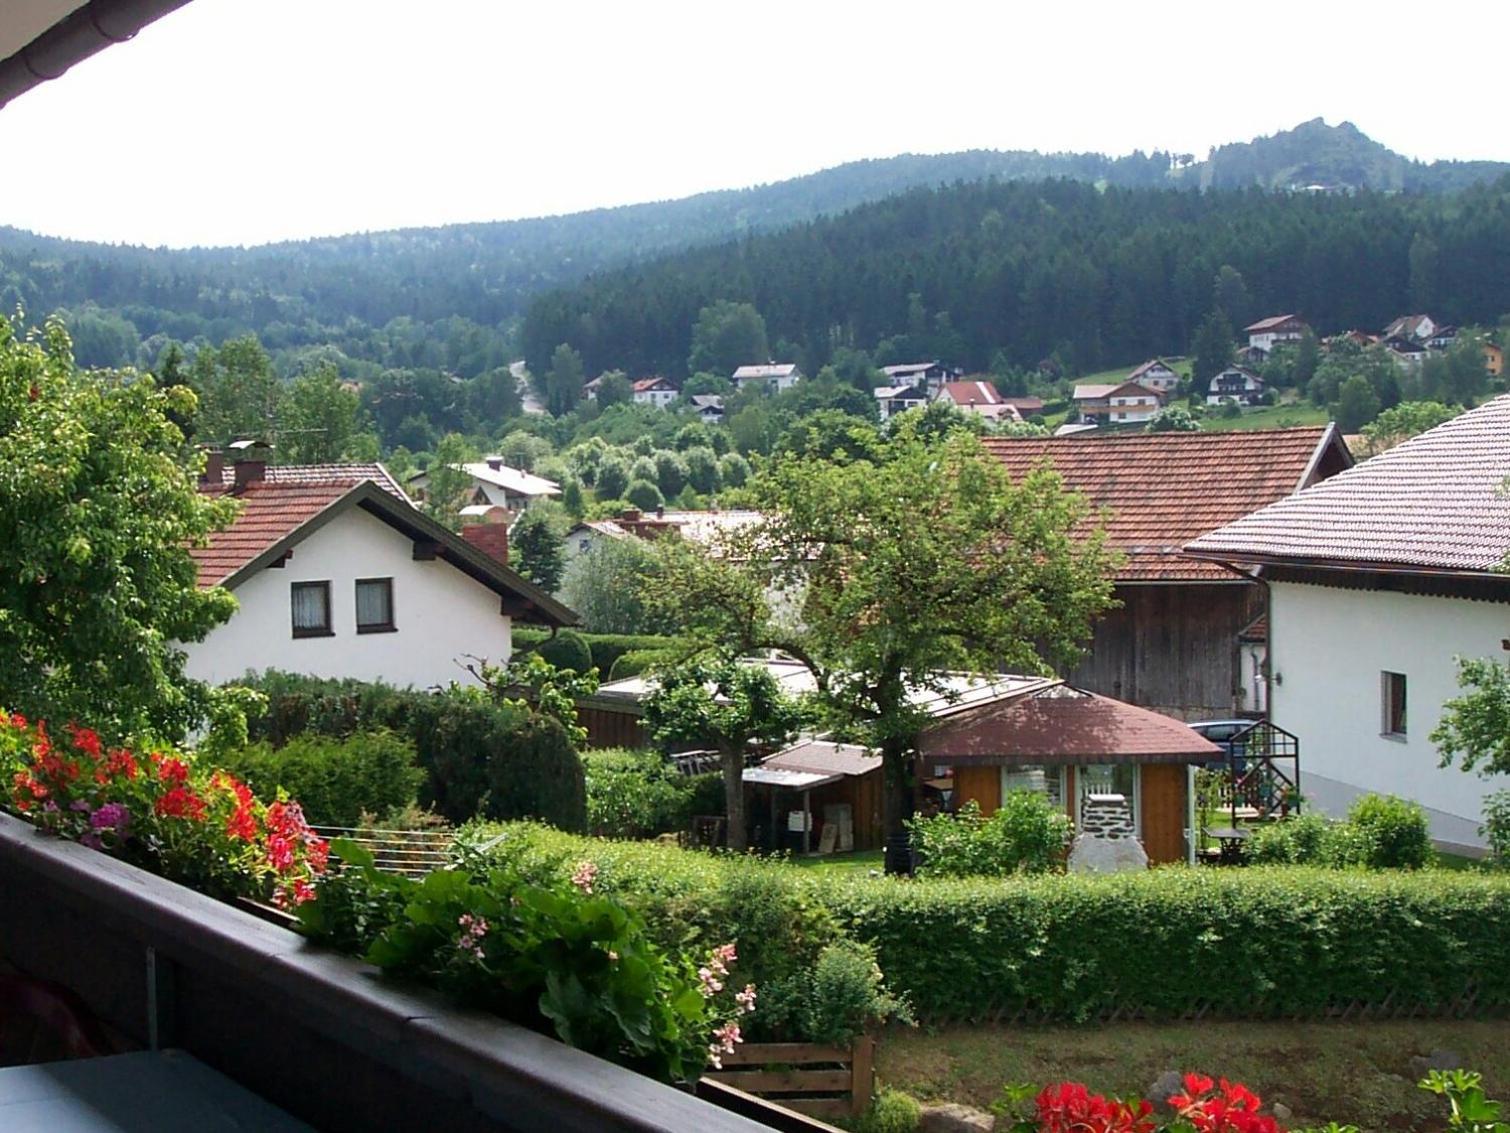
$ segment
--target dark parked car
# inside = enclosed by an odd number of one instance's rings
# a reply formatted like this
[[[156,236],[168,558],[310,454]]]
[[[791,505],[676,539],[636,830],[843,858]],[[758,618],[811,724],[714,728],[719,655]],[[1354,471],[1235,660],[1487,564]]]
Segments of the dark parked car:
[[[1199,734],[1222,748],[1227,758],[1207,764],[1208,770],[1225,770],[1230,764],[1236,774],[1242,774],[1245,768],[1244,745],[1241,740],[1234,743],[1234,737],[1252,727],[1257,721],[1250,719],[1229,719],[1193,722],[1188,725]]]

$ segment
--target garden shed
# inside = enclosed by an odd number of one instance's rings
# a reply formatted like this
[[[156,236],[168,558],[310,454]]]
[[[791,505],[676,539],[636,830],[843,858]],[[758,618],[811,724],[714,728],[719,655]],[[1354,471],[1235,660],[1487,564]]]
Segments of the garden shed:
[[[1134,829],[1153,863],[1188,861],[1188,831],[1192,829],[1192,767],[1223,759],[1222,750],[1176,719],[1060,682],[1014,697],[966,707],[937,719],[922,734],[919,745],[919,780],[952,782],[951,805],[975,800],[986,815],[996,811],[1006,791],[1026,789],[1042,792],[1078,824],[1082,807],[1089,795],[1120,794],[1128,801]]]
[[[744,772],[744,781],[750,796],[747,812],[752,827],[759,826],[764,836],[758,840],[771,850],[789,849],[800,852],[830,852],[877,849],[884,844],[882,766],[880,757],[861,746],[809,738],[779,752]]]

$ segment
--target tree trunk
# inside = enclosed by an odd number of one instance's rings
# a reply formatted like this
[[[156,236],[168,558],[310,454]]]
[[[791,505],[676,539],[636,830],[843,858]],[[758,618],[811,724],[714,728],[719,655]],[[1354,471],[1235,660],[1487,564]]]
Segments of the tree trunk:
[[[743,751],[726,751],[721,752],[723,778],[725,790],[727,845],[732,851],[743,852],[748,848],[743,779],[744,759]]]
[[[914,770],[910,747],[904,740],[888,738],[881,746],[883,783],[883,820],[886,839],[885,870],[888,874],[912,873],[912,862],[908,833],[904,822],[914,813]]]

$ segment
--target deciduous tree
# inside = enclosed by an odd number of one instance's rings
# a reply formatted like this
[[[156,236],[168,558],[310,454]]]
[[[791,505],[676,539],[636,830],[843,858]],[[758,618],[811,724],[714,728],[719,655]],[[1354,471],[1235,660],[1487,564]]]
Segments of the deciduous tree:
[[[84,376],[76,370],[62,325],[51,322],[42,337],[19,340],[11,323],[0,319],[0,559],[0,705],[61,725],[75,717],[118,739],[134,733],[176,739],[205,719],[213,701],[210,689],[187,677],[180,642],[196,642],[235,611],[235,600],[223,589],[200,589],[189,548],[231,520],[236,504],[197,493],[194,467],[184,462],[184,438],[168,414],[193,415],[195,396],[182,385],[162,391],[150,377],[100,372]]]
[[[924,719],[915,705],[917,693],[946,691],[945,672],[1044,672],[1077,656],[1095,617],[1111,604],[1114,561],[1083,497],[1065,492],[1057,473],[1042,468],[1015,484],[974,436],[962,430],[931,440],[904,423],[872,458],[832,461],[796,455],[772,464],[753,482],[751,494],[767,519],[729,535],[712,555],[670,546],[654,594],[696,633],[727,650],[782,648],[806,663],[816,678],[819,700],[839,728],[883,753],[886,831],[894,846],[903,845],[914,794],[912,756]],[[786,594],[792,609],[773,617],[772,595]]]

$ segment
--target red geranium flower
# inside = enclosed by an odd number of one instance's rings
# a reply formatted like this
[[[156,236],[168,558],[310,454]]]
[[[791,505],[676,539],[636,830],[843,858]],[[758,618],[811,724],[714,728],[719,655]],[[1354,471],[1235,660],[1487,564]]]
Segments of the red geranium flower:
[[[175,786],[154,802],[154,812],[163,817],[186,818],[195,821],[203,821],[206,814],[206,805],[203,799],[184,786]]]

